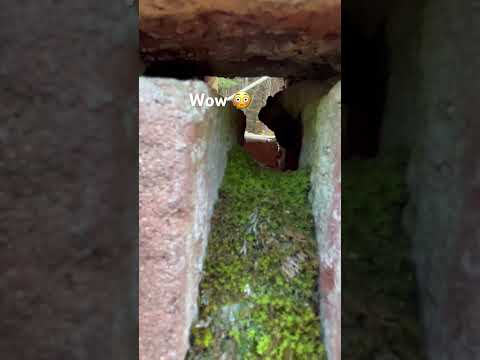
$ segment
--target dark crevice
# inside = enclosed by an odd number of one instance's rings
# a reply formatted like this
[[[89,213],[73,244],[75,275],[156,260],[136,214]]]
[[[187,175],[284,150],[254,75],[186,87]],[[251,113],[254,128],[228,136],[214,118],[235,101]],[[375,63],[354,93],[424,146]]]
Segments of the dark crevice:
[[[159,60],[155,54],[143,55],[143,59],[146,69],[143,76],[152,77],[165,77],[182,79],[197,78],[208,76],[214,76],[231,77],[235,76],[250,77],[255,77],[263,75],[267,73],[273,77],[280,77],[287,78],[325,80],[330,78],[339,74],[331,65],[326,63],[318,64],[300,64],[288,59],[281,61],[275,61],[262,57],[256,56],[244,61],[212,59],[208,61],[189,60],[185,59],[180,60],[172,55],[171,58]],[[290,69],[297,69],[293,74]]]
[[[165,61],[161,63],[147,64],[143,75],[147,77],[165,77],[186,80],[196,78],[201,78],[215,73],[212,68],[208,64],[191,61],[183,61],[175,60],[173,61]]]
[[[299,161],[301,152],[303,135],[303,128],[300,116],[294,118],[282,105],[280,100],[281,92],[272,97],[269,95],[266,105],[260,110],[259,119],[261,121],[274,133],[278,143],[285,151],[284,165],[283,170],[297,170],[299,166]]]
[[[343,27],[345,32],[355,34],[355,41],[351,41],[351,46],[345,49],[342,66],[344,75],[348,80],[348,85],[342,91],[342,120],[344,128],[342,132],[342,159],[348,159],[353,157],[370,158],[375,157],[379,151],[381,129],[387,92],[389,53],[386,40],[386,23],[379,26],[373,35],[367,35],[356,27],[346,14],[343,19]]]

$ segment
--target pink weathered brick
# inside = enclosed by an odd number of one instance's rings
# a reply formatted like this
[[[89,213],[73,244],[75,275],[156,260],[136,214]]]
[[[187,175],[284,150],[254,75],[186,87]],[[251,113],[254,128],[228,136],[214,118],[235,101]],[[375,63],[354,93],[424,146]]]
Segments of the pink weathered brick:
[[[199,81],[181,81],[169,79],[151,79],[141,78],[139,84],[139,170],[140,284],[139,320],[140,324],[140,360],[165,359],[183,359],[188,348],[189,327],[197,311],[196,301],[201,270],[206,247],[211,215],[226,164],[227,151],[237,139],[237,132],[241,125],[236,117],[240,113],[231,108],[192,108],[189,97],[190,93],[209,93],[206,84]]]

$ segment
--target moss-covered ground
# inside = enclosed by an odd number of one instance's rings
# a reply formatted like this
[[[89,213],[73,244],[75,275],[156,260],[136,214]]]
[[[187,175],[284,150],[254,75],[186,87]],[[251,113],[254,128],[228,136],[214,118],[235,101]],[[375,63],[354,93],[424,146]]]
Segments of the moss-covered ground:
[[[318,308],[318,256],[310,204],[308,200],[309,174],[307,170],[282,173],[259,167],[240,147],[231,151],[223,183],[212,221],[212,226],[200,289],[199,318],[192,326],[191,347],[186,359],[309,359],[325,359]]]
[[[411,259],[411,245],[401,226],[401,214],[407,200],[407,194],[405,180],[405,161],[396,156],[366,160],[352,160],[343,162],[342,169],[342,359],[368,360],[379,359],[406,359],[410,360],[423,359],[420,321],[417,314],[416,283],[413,263]]]

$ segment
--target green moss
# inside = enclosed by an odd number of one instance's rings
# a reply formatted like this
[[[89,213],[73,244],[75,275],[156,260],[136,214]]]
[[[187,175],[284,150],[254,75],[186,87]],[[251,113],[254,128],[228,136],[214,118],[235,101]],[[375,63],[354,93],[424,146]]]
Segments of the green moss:
[[[192,345],[188,359],[218,359],[225,354],[230,359],[323,359],[325,355],[321,337],[316,288],[318,276],[318,256],[313,230],[313,221],[308,196],[310,180],[308,170],[284,173],[276,172],[258,167],[241,148],[235,148],[231,152],[219,198],[212,221],[212,227],[203,278],[200,287],[200,312],[198,322],[193,326]],[[214,335],[205,347],[205,329]]]
[[[420,332],[420,326],[415,295],[416,284],[413,264],[411,260],[411,244],[402,230],[401,215],[408,197],[405,181],[405,161],[397,156],[365,160],[352,160],[343,163],[342,170],[342,327],[342,359],[370,360],[380,354],[389,353],[400,359],[423,359]]]
[[[195,342],[195,346],[199,347],[200,348],[205,349],[209,348],[213,341],[213,334],[210,329],[206,328],[204,329],[193,329],[192,331],[194,335]]]
[[[236,86],[240,83],[236,80],[222,77],[218,77],[218,83],[219,89],[227,90],[234,86]]]

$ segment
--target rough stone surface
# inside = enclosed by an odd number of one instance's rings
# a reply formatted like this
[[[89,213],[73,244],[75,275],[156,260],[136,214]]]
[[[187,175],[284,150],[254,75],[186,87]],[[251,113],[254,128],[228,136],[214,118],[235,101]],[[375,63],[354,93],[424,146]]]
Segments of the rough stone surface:
[[[279,145],[286,149],[285,160],[285,165],[286,169],[294,170],[299,167],[299,159],[307,157],[310,159],[311,146],[315,144],[316,138],[314,127],[314,123],[315,115],[310,115],[308,121],[304,121],[307,127],[303,129],[302,119],[305,117],[305,110],[309,105],[316,106],[325,94],[326,95],[336,80],[333,78],[325,81],[300,81],[277,93],[273,97],[269,96],[265,105],[258,114],[260,120],[265,124],[274,132]],[[308,151],[308,156],[304,154]],[[305,164],[309,161],[303,161]]]
[[[405,211],[405,224],[413,241],[428,355],[430,359],[451,360],[471,360],[480,358],[480,233],[477,228],[480,221],[480,179],[479,144],[480,124],[478,120],[480,51],[478,45],[480,34],[478,24],[479,7],[475,1],[454,2],[443,0],[426,2],[424,10],[403,5],[390,19],[391,39],[398,38],[402,28],[411,29],[412,15],[419,14],[417,32],[403,38],[401,59],[392,65],[392,74],[386,111],[386,125],[384,129],[384,145],[386,149],[393,145],[413,146],[408,176],[411,199]],[[418,75],[415,81],[409,82],[405,67]],[[396,41],[391,48],[399,46]]]
[[[320,116],[325,116],[325,113],[320,113],[321,109],[319,105],[326,102],[332,96],[330,92],[335,85],[340,80],[333,78],[323,82],[315,81],[303,81],[292,86],[286,94],[286,98],[284,102],[291,113],[295,113],[299,112],[302,120],[303,128],[303,136],[301,153],[300,158],[300,167],[309,166],[319,161],[318,155],[319,137],[318,126],[322,126]]]
[[[14,360],[46,360],[63,359],[80,360],[135,359],[138,353],[137,316],[137,166],[136,122],[137,118],[137,64],[136,12],[122,2],[110,3],[88,0],[76,4],[73,17],[71,3],[57,2],[30,2],[12,3],[0,13],[2,62],[0,69],[1,88],[0,145],[0,358]],[[132,68],[134,73],[128,73],[125,68]]]
[[[217,1],[213,0],[194,0],[173,2],[168,0],[145,0],[140,3],[140,38],[142,55],[147,63],[167,63],[177,67],[167,71],[182,70],[187,73],[199,73],[217,75],[228,73],[240,76],[255,76],[267,74],[283,77],[287,74],[322,74],[332,70],[330,64],[339,65],[340,51],[341,4],[339,0],[298,0],[294,1],[250,0]]]
[[[312,166],[311,184],[312,183],[311,197],[317,240],[319,245],[320,267],[320,307],[327,353],[330,360],[339,360],[341,356],[341,86],[338,82],[317,106],[307,107],[304,114],[304,123],[311,115],[311,136],[314,140],[309,151],[309,161],[304,154],[304,163]]]
[[[320,272],[319,276],[320,286],[321,317],[325,336],[324,340],[330,360],[340,359],[341,353],[341,179],[341,85],[335,77],[324,81],[301,81],[289,87],[277,96],[284,109],[294,118],[302,119],[303,126],[303,138],[300,159],[300,167],[312,166],[312,174],[311,181],[312,185],[311,198],[316,227],[316,235],[319,246],[320,266]]]
[[[140,78],[139,87],[139,105],[140,197],[139,214],[140,236],[140,360],[161,359],[183,359],[188,348],[188,338],[191,323],[197,312],[198,285],[207,243],[210,219],[227,160],[227,151],[237,141],[239,125],[237,115],[241,120],[241,112],[232,108],[194,107],[190,104],[189,93],[210,93],[204,82]]]
[[[480,172],[478,137],[480,133],[476,106],[479,94],[478,77],[478,41],[480,33],[473,28],[473,2],[453,3],[442,0],[441,5],[432,3],[425,9],[420,60],[420,65],[424,74],[419,93],[421,110],[417,115],[421,120],[417,149],[413,153],[409,176],[412,200],[407,210],[407,221],[413,238],[422,300],[428,353],[431,359],[476,359],[480,357],[480,297],[478,285],[480,281],[480,234],[478,230],[480,204],[479,200]],[[451,71],[452,66],[456,67],[457,71]]]
[[[305,80],[297,82],[289,86],[283,91],[277,94],[283,107],[287,110],[292,117],[297,118],[304,115],[302,113],[305,111],[306,107],[312,104],[317,105],[322,98],[326,95],[339,79],[335,77],[325,80]],[[312,131],[312,139],[314,133]]]

